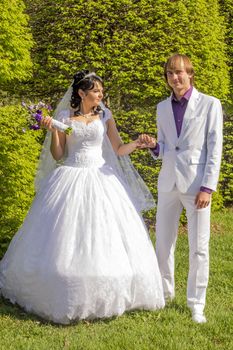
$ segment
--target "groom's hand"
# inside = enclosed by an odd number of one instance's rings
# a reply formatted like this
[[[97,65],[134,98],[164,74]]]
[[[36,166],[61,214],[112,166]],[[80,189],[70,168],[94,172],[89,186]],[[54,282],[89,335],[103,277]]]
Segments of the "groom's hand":
[[[195,201],[196,208],[199,209],[205,208],[209,205],[211,198],[211,194],[208,194],[210,193],[200,191],[196,196]]]
[[[146,134],[141,134],[143,135],[140,135],[138,139],[139,143],[139,148],[152,148],[156,147],[156,139]]]

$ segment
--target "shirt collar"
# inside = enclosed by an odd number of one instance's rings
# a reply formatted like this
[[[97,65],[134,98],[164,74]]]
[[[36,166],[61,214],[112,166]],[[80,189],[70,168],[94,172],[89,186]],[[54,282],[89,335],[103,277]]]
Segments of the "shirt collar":
[[[185,93],[179,101],[177,99],[174,93],[172,93],[172,101],[180,102],[181,104],[186,101],[189,101],[190,98],[193,90],[193,86],[191,86]]]

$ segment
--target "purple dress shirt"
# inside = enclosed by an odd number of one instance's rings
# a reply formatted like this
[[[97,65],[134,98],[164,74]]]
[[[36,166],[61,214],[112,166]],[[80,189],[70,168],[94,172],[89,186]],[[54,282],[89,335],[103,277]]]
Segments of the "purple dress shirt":
[[[182,97],[179,101],[175,96],[173,92],[172,97],[172,107],[175,123],[176,124],[177,136],[179,137],[180,135],[183,121],[185,112],[190,98],[192,93],[193,87],[191,86]]]
[[[179,137],[181,132],[184,116],[187,106],[193,90],[193,87],[191,86],[182,97],[179,101],[174,94],[173,92],[171,99],[173,113],[176,127],[177,135]],[[151,149],[155,155],[156,156],[160,155],[159,154],[159,144],[157,143],[155,148]],[[212,192],[212,190],[208,188],[201,186],[200,191],[209,193],[210,195]]]

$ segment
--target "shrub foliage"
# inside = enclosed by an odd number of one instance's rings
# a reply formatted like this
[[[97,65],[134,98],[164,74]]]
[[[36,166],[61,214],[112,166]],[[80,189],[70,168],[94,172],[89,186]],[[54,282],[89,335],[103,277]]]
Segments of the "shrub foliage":
[[[203,92],[209,93],[225,100],[228,94],[229,80],[226,52],[225,36],[226,28],[223,18],[220,14],[217,0],[179,0],[175,1],[165,0],[122,0],[118,1],[102,0],[78,0],[38,0],[30,1],[26,0],[28,14],[30,15],[30,23],[36,44],[32,53],[34,64],[34,77],[30,86],[31,92],[50,96],[54,96],[63,92],[70,82],[74,73],[82,67],[96,71],[104,80],[106,84],[106,89],[110,96],[112,105],[116,108],[131,109],[142,105],[146,107],[153,106],[167,94],[166,86],[163,81],[163,65],[169,55],[178,51],[188,54],[194,62],[197,77],[196,81],[197,85]]]
[[[36,138],[41,134],[40,130],[37,134],[32,131],[23,132],[25,125],[25,112],[19,105],[0,107],[0,124],[1,128],[0,139],[0,175],[1,179],[0,186],[1,199],[0,204],[0,210],[1,214],[0,219],[0,253],[5,249],[8,244],[10,239],[19,227],[23,220],[31,203],[34,193],[34,181],[35,169],[39,152],[41,147]]]
[[[18,82],[27,79],[32,67],[32,62],[30,56],[30,50],[33,44],[32,37],[28,25],[28,16],[24,13],[25,7],[23,0],[1,0],[0,25],[1,29],[0,34],[0,85],[2,88],[6,85],[14,81]]]

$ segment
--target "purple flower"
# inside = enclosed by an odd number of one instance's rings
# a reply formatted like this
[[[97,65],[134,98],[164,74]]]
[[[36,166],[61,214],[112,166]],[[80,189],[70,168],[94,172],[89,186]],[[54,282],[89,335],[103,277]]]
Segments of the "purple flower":
[[[50,115],[51,110],[52,110],[51,106],[44,103],[45,102],[40,101],[36,104],[31,104],[33,103],[27,104],[23,101],[21,104],[27,111],[27,117],[26,117],[29,124],[29,128],[33,130],[39,130],[40,128],[40,123],[43,117],[47,115]]]
[[[37,124],[33,124],[32,126],[31,124],[29,128],[32,130],[39,130],[40,128],[41,127]]]
[[[41,111],[37,111],[37,112],[34,116],[34,117],[37,122],[40,122],[42,118],[42,112]]]

